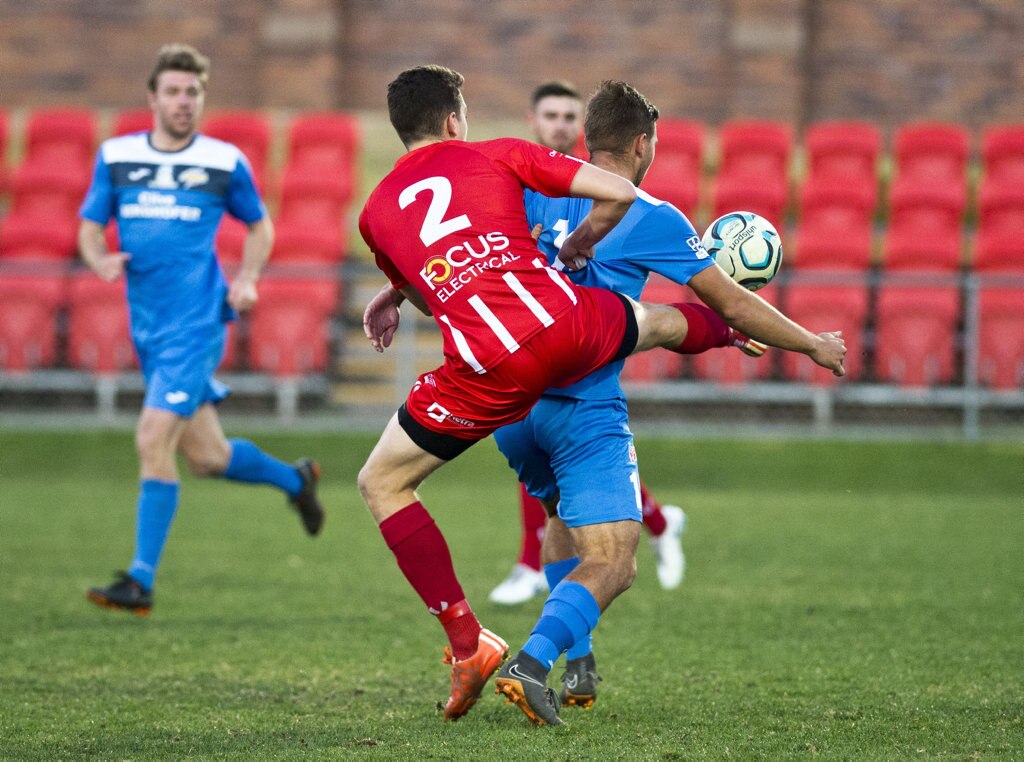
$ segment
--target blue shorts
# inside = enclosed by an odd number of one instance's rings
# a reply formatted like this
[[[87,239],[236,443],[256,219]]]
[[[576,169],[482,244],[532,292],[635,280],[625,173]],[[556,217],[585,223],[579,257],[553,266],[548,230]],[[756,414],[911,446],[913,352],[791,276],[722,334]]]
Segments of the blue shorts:
[[[218,403],[228,396],[229,388],[212,377],[224,354],[226,330],[223,324],[200,332],[178,332],[144,344],[137,343],[136,348],[146,386],[144,406],[164,409],[184,418],[191,417],[200,406],[209,402]]]
[[[525,419],[497,430],[494,435],[499,448],[530,493],[536,497],[548,500],[559,498],[558,515],[570,527],[626,520],[642,521],[642,515],[637,460],[625,400],[582,400],[545,395],[534,407]]]

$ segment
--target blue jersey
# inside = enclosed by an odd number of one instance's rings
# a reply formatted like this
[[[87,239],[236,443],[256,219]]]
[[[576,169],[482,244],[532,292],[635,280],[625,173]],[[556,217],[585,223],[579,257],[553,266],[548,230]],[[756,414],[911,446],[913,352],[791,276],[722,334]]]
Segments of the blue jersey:
[[[566,272],[573,282],[581,285],[607,288],[638,300],[652,271],[681,284],[714,263],[700,243],[700,237],[686,217],[670,203],[659,200],[638,189],[638,197],[622,220],[594,249],[595,256],[582,271]],[[588,199],[563,198],[553,199],[527,190],[524,199],[530,227],[540,224],[544,227],[537,244],[551,263],[555,264],[561,244],[589,212],[592,202]],[[625,398],[618,380],[624,361],[620,360],[597,370],[572,386],[548,390],[545,394],[580,399],[612,399]]]
[[[267,213],[255,187],[249,164],[237,146],[197,134],[187,147],[173,152],[158,151],[150,145],[148,132],[107,139],[100,147],[91,186],[80,210],[80,216],[104,226],[116,217],[122,250],[132,255],[125,265],[133,340],[139,345],[184,331],[193,333],[236,317],[226,302],[227,286],[215,254],[214,239],[225,210],[246,224],[261,220]]]

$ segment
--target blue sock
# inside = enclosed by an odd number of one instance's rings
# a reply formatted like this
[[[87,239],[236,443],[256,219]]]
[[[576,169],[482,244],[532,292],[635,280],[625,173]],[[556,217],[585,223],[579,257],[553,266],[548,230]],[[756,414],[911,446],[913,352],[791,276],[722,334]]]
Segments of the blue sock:
[[[549,589],[553,590],[580,562],[578,557],[574,557],[543,566]],[[589,632],[580,638],[566,651],[566,659],[577,659],[592,653],[592,638]]]
[[[152,589],[160,556],[176,511],[179,495],[179,483],[148,479],[141,481],[137,507],[136,543],[134,556],[128,571],[131,577],[148,589]]]
[[[296,468],[265,453],[250,441],[232,438],[229,442],[232,448],[231,457],[222,477],[230,480],[258,484],[269,484],[277,487],[291,496],[298,494],[302,487],[302,479]]]
[[[589,591],[582,585],[573,581],[563,581],[554,588],[546,601],[541,615],[522,650],[539,661],[550,670],[561,654],[581,638],[589,634],[597,624],[600,614],[599,606]]]

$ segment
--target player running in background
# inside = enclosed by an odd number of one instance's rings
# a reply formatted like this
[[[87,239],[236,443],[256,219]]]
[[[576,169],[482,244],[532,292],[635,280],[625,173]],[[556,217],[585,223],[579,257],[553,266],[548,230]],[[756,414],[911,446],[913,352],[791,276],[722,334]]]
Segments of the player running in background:
[[[531,493],[541,498],[551,514],[543,547],[544,566],[552,591],[529,638],[517,656],[502,667],[497,679],[498,689],[536,724],[560,724],[558,705],[592,706],[598,678],[589,635],[609,603],[632,583],[642,503],[636,455],[619,377],[623,363],[619,361],[606,365],[575,384],[547,390],[525,419],[495,432],[496,442]],[[689,220],[673,206],[639,191],[637,200],[622,221],[595,248],[593,261],[569,277],[578,285],[607,288],[637,299],[652,271],[690,288],[733,327],[776,345],[795,348],[812,335],[753,294],[738,286],[709,258]],[[587,108],[585,137],[593,164],[639,185],[655,156],[657,108],[627,83],[606,80],[591,99]],[[552,264],[558,262],[560,244],[589,211],[588,199],[550,198],[526,192],[528,221],[544,226],[538,242]],[[710,319],[704,324],[711,330],[730,331],[728,342],[757,357],[764,348]],[[561,696],[546,687],[547,674],[563,651],[567,658]],[[693,304],[690,309],[712,312],[705,306]],[[686,341],[699,341],[693,330]]]
[[[562,244],[560,256],[573,268],[585,265],[595,245],[624,216],[637,196],[629,180],[522,140],[504,139],[469,144],[462,75],[444,67],[426,66],[403,71],[388,87],[389,117],[407,151],[369,196],[359,220],[361,233],[390,282],[367,304],[363,330],[378,351],[389,345],[399,324],[399,306],[406,298],[437,321],[443,337],[444,364],[419,377],[407,399],[388,424],[358,475],[359,490],[405,577],[444,629],[449,642],[445,661],[451,664],[451,692],[444,709],[445,719],[458,719],[468,711],[507,653],[507,643],[479,624],[455,575],[447,543],[415,492],[427,476],[495,430],[523,418],[547,387],[574,382],[607,363],[656,346],[676,350],[725,341],[718,316],[684,306],[640,304],[604,289],[575,286],[545,263],[530,234],[522,202],[525,187],[552,197],[573,196],[593,199],[589,213]],[[832,335],[815,336],[795,329],[777,340],[841,374],[844,345]],[[627,538],[604,536],[598,549],[577,541],[582,569],[590,568],[588,552],[617,551]]]
[[[541,547],[547,515],[543,505],[520,483],[519,496],[522,533],[520,551],[517,561],[508,576],[488,594],[491,601],[502,605],[516,605],[548,592],[548,583],[541,566]],[[537,143],[569,155],[575,155],[583,125],[583,106],[581,97],[575,86],[565,81],[552,81],[540,84],[532,93],[528,123]],[[655,555],[657,577],[663,589],[674,589],[682,582],[685,570],[685,560],[680,539],[685,528],[685,515],[680,507],[672,505],[661,506],[641,481],[640,486],[644,525],[649,535],[650,543]]]
[[[250,441],[225,438],[214,406],[227,396],[228,389],[212,377],[224,351],[226,323],[257,302],[257,281],[271,250],[274,230],[254,184],[249,164],[237,147],[196,133],[204,104],[210,62],[190,46],[175,44],[162,47],[148,83],[148,103],[154,115],[153,130],[106,140],[100,149],[91,186],[80,211],[79,247],[85,262],[105,282],[126,277],[132,336],[146,384],[146,393],[136,430],[136,446],[140,462],[140,486],[137,506],[135,551],[129,568],[109,586],[89,589],[87,598],[102,606],[147,616],[153,607],[153,584],[161,554],[179,502],[180,485],[175,455],[180,451],[193,474],[272,486],[284,492],[309,534],[318,534],[325,516],[316,495],[319,465],[306,458],[291,466],[266,454]],[[215,255],[214,238],[225,210],[249,225],[240,270],[228,287]],[[108,252],[103,229],[113,216],[117,221],[122,251]]]

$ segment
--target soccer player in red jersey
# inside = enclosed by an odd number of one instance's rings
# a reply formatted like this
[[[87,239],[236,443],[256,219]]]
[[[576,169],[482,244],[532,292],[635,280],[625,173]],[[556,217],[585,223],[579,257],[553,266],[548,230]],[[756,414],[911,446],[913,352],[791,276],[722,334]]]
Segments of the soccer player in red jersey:
[[[560,258],[570,270],[585,266],[595,244],[623,217],[637,196],[630,180],[525,141],[508,138],[469,144],[462,75],[440,66],[422,66],[402,72],[388,87],[389,116],[407,152],[371,194],[359,219],[360,231],[390,282],[371,301],[364,315],[364,330],[376,349],[388,347],[398,325],[400,303],[406,299],[436,320],[443,335],[444,364],[418,379],[406,401],[389,422],[358,476],[359,489],[405,577],[444,628],[449,641],[446,659],[452,665],[451,693],[445,707],[445,719],[458,719],[466,713],[507,654],[507,643],[480,625],[457,581],[445,539],[415,493],[428,475],[501,426],[522,419],[547,387],[571,383],[613,360],[655,347],[694,352],[694,343],[730,335],[726,327],[710,325],[718,316],[678,306],[638,303],[604,289],[576,286],[545,263],[530,234],[523,204],[524,187],[553,197],[573,196],[593,199],[591,212],[561,246]],[[758,338],[803,353],[841,376],[845,347],[838,336],[793,329]],[[616,549],[615,528],[604,524],[596,546]]]

